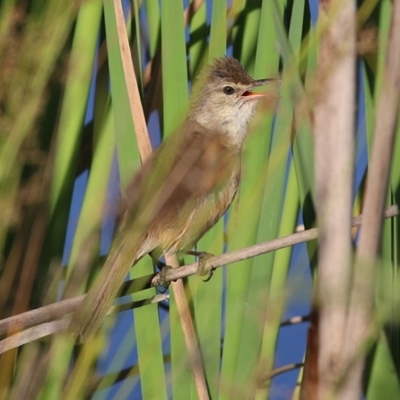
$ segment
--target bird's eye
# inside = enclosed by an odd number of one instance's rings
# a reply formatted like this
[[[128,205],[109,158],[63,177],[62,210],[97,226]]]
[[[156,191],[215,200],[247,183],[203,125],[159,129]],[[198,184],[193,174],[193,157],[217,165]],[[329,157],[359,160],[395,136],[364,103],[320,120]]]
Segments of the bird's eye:
[[[227,95],[232,95],[234,93],[234,89],[230,86],[226,86],[223,88],[223,92]]]

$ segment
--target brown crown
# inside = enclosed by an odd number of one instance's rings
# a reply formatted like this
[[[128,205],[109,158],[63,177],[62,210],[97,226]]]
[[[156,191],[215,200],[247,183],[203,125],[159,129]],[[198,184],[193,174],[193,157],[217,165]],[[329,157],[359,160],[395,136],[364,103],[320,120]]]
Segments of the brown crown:
[[[254,83],[254,81],[248,74],[242,66],[238,61],[238,60],[232,57],[227,57],[225,56],[220,58],[215,59],[211,67],[211,77],[219,80],[222,79],[226,80],[227,82],[240,83],[246,85],[250,85]]]

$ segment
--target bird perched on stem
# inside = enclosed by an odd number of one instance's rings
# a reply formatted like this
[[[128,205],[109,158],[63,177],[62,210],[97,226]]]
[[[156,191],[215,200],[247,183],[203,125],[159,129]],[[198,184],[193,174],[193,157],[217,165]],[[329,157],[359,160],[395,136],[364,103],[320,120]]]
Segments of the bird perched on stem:
[[[184,122],[174,134],[163,142],[137,173],[123,197],[121,221],[108,258],[81,305],[72,318],[71,328],[82,342],[96,332],[131,267],[146,254],[151,254],[153,258],[190,250],[203,235],[221,218],[232,202],[238,189],[240,178],[242,146],[248,131],[248,124],[255,111],[257,103],[265,94],[252,92],[254,88],[268,83],[277,79],[253,80],[235,58],[223,57],[217,59],[203,70],[193,89],[189,112]],[[208,273],[201,270],[200,274]]]

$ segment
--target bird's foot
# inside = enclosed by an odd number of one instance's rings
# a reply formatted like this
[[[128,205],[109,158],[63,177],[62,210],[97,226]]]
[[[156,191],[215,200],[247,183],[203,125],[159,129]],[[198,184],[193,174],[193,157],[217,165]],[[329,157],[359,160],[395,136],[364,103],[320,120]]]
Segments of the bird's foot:
[[[163,293],[167,290],[170,284],[170,281],[166,279],[167,273],[172,267],[171,267],[167,265],[162,261],[157,258],[153,253],[149,253],[150,257],[152,258],[153,262],[155,265],[160,271],[157,279],[155,285],[163,287],[165,290]]]
[[[160,286],[167,290],[170,284],[170,282],[167,278],[167,274],[170,269],[172,269],[172,267],[164,264],[161,268],[161,269],[158,275],[157,286]]]
[[[215,256],[213,254],[201,251],[202,252],[194,251],[190,251],[186,253],[198,257],[198,268],[197,275],[204,277],[206,277],[202,281],[207,282],[211,279],[213,275],[214,269],[212,265],[207,265],[207,261],[210,257],[211,258]]]

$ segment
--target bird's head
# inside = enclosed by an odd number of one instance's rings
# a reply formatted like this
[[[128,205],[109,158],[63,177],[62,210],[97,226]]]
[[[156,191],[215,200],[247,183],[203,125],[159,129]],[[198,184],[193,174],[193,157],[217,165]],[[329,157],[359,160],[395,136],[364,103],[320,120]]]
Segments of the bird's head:
[[[205,67],[200,76],[193,89],[190,116],[194,120],[209,129],[214,129],[227,134],[233,142],[241,145],[247,132],[247,125],[254,113],[258,100],[266,95],[264,94],[251,91],[257,87],[277,80],[275,79],[264,79],[256,80],[252,79],[242,66],[235,58],[229,57],[222,57],[215,60],[212,65]]]

